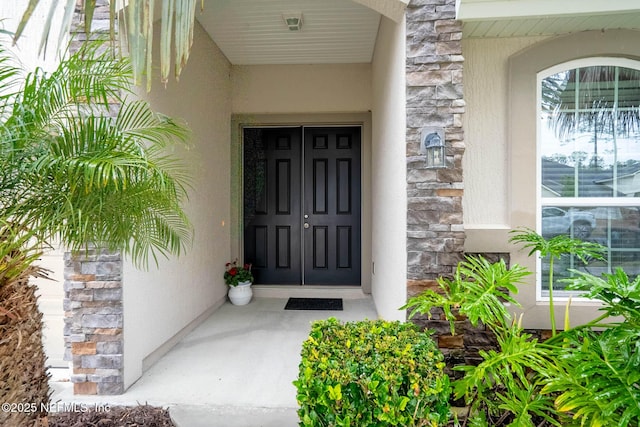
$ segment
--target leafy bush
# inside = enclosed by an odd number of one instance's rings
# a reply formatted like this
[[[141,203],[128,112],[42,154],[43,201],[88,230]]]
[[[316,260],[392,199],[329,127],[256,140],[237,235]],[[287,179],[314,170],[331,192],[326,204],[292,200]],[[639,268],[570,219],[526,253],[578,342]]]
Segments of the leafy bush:
[[[581,297],[599,301],[603,314],[591,321],[571,328],[569,322],[570,304],[566,308],[565,331],[555,334],[555,318],[550,314],[553,336],[543,343],[524,332],[519,321],[512,320],[502,305],[505,301],[517,306],[517,302],[504,292],[517,293],[516,286],[528,272],[517,265],[507,269],[503,262],[492,264],[481,258],[468,258],[459,264],[452,279],[439,278],[440,292],[430,290],[410,299],[405,308],[413,309],[412,313],[430,314],[432,308],[441,308],[451,323],[452,332],[454,310],[467,316],[473,325],[480,321],[497,336],[497,349],[478,352],[482,359],[478,365],[462,365],[453,368],[464,373],[464,377],[453,382],[455,397],[464,399],[469,408],[464,425],[471,427],[589,426],[600,427],[627,427],[640,425],[640,275],[632,279],[621,269],[599,277],[577,270],[570,270],[572,277],[564,280],[567,290],[580,291]],[[553,260],[569,253],[584,262],[601,257],[603,249],[600,245],[559,236],[548,240],[529,229],[515,231],[513,242],[522,244],[534,254],[550,258],[550,294],[553,287]]]
[[[555,369],[549,371],[543,392],[556,394],[555,402],[559,412],[566,414],[583,425],[621,427],[640,425],[640,275],[631,281],[621,268],[612,273],[597,277],[574,270],[575,278],[571,279],[568,289],[586,292],[581,296],[602,301],[604,314],[591,322],[563,332],[550,342],[556,355]],[[609,316],[620,316],[624,321],[606,321]],[[594,325],[605,329],[600,332],[593,331]]]
[[[342,323],[333,317],[327,320],[315,322],[308,338],[303,345],[298,380],[293,382],[297,389],[297,398],[300,408],[298,412],[301,426],[342,426],[346,427],[365,426],[434,426],[446,425],[450,412],[448,402],[450,391],[449,378],[442,372],[445,366],[442,354],[428,334],[419,331],[415,324],[383,321],[367,321]]]

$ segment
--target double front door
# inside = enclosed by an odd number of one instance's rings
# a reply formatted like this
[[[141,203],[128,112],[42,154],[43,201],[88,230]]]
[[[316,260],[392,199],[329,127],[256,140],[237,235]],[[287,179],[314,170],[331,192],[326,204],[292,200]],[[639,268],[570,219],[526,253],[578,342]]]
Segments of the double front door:
[[[361,271],[361,159],[361,127],[283,127],[279,128],[245,128],[243,137],[244,153],[243,185],[244,201],[244,260],[252,264],[256,284],[360,285]]]

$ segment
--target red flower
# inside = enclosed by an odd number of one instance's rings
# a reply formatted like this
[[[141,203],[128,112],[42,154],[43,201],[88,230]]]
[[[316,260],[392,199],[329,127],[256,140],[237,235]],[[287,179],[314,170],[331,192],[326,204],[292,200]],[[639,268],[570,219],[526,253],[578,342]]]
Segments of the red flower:
[[[236,275],[238,271],[236,267],[234,267],[230,269],[229,272],[230,275],[234,276]]]

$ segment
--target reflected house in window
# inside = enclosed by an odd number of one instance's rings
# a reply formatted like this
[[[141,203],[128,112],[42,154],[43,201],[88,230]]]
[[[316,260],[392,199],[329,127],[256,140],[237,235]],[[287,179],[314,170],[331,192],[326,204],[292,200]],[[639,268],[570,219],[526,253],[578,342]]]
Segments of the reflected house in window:
[[[541,161],[542,165],[542,197],[640,197],[640,162],[634,162],[613,168],[601,169],[577,168],[542,157]]]
[[[599,185],[603,185],[609,187],[612,192],[615,187],[617,189],[617,193],[622,197],[640,197],[640,162],[623,169],[619,167],[617,178],[609,177],[594,182]]]

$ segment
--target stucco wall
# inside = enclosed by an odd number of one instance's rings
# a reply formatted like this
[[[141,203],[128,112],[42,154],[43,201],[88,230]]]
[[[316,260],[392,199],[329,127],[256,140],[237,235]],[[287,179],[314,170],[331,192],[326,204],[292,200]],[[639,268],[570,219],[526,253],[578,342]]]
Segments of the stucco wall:
[[[363,112],[371,110],[371,64],[319,64],[317,65],[274,65],[232,66],[232,109],[235,114],[310,113]]]
[[[125,388],[141,375],[144,363],[148,366],[169,344],[157,349],[200,316],[205,315],[224,301],[227,289],[223,281],[224,261],[230,258],[229,208],[230,190],[230,151],[229,144],[231,108],[230,64],[204,31],[198,25],[190,60],[179,81],[171,80],[165,90],[156,79],[152,93],[140,95],[149,100],[155,109],[171,116],[188,118],[188,124],[192,131],[192,148],[178,152],[189,164],[194,179],[189,202],[186,209],[195,229],[193,245],[180,259],[162,260],[160,269],[151,266],[148,272],[138,270],[128,263],[124,267],[124,326]]]
[[[372,277],[372,292],[378,314],[384,319],[405,320],[405,312],[397,309],[406,302],[406,266],[407,262],[406,247],[406,160],[405,137],[406,133],[405,94],[405,21],[398,24],[386,18],[382,18],[380,25],[376,47],[372,64],[373,69],[372,150],[372,242],[372,261],[374,265]]]
[[[527,256],[527,252],[509,243],[509,230],[522,226],[535,228],[537,215],[536,184],[536,73],[570,60],[598,56],[611,56],[640,58],[640,51],[637,44],[638,32],[625,30],[583,32],[548,38],[537,37],[502,39],[468,40],[464,42],[467,114],[464,122],[467,139],[467,149],[464,160],[466,190],[464,204],[466,239],[466,252],[509,252],[511,261],[527,268],[532,272],[536,272],[536,258]],[[531,328],[549,328],[548,302],[536,299],[535,274],[528,278],[529,285],[521,287],[517,299],[523,305],[524,325]],[[575,324],[583,323],[598,315],[597,303],[574,300],[571,305],[571,321]],[[564,317],[564,303],[555,304],[557,320]]]
[[[509,171],[509,148],[507,139],[508,89],[508,60],[511,55],[544,39],[543,37],[524,37],[520,38],[488,39],[471,39],[463,40],[463,55],[465,59],[465,100],[467,109],[463,119],[463,125],[465,133],[466,149],[463,160],[465,193],[463,200],[463,210],[466,235],[465,250],[469,252],[504,252],[514,249],[508,242],[508,228],[519,224],[511,224],[510,214],[511,210]]]

